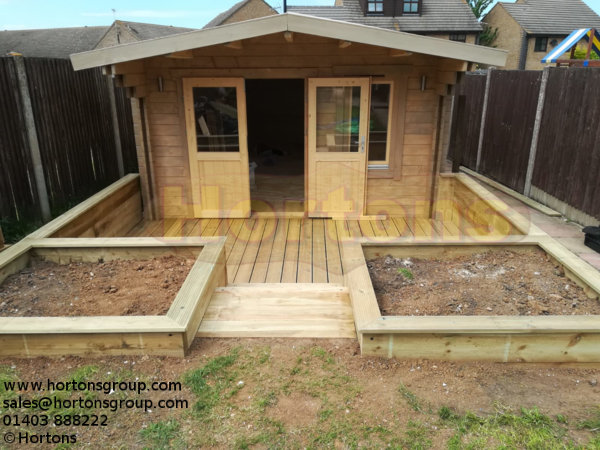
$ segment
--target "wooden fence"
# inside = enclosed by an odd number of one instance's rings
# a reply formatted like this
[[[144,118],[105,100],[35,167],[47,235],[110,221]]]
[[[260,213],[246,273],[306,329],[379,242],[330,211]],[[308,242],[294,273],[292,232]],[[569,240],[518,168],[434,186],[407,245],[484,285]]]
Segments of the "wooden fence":
[[[11,221],[27,221],[41,218],[44,201],[54,212],[67,207],[102,189],[120,178],[117,153],[120,146],[126,173],[138,171],[130,103],[122,89],[112,87],[99,69],[74,72],[69,60],[38,58],[1,57],[0,62],[0,218]],[[47,199],[41,198],[39,180],[46,186]],[[111,88],[114,92],[116,108],[111,107]],[[115,134],[113,110],[119,127],[119,133]],[[36,151],[40,162],[37,166],[41,170],[36,175]]]
[[[543,71],[509,71],[495,70],[467,74],[457,88],[455,106],[453,117],[455,124],[451,138],[450,155],[460,154],[461,165],[468,168],[563,212],[574,208],[593,223],[600,218],[600,69],[582,68],[548,68]]]

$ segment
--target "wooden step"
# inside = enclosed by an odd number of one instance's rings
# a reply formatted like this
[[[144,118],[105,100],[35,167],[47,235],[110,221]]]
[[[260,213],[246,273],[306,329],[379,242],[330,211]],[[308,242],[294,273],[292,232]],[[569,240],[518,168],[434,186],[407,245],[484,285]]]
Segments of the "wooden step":
[[[244,284],[219,288],[215,291],[196,336],[199,337],[291,337],[314,338],[356,338],[353,315],[348,290],[344,286],[331,284]]]

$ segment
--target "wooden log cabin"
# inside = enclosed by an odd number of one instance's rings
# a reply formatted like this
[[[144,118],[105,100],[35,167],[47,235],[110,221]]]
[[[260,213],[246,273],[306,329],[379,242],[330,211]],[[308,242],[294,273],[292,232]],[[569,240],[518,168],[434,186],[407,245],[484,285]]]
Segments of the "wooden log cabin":
[[[331,20],[288,13],[254,20],[78,54],[71,57],[75,70],[99,67],[120,86],[128,88],[132,100],[145,214],[147,221],[165,218],[244,218],[256,215],[322,218],[368,218],[384,216],[428,217],[435,196],[442,157],[447,142],[452,86],[476,63],[501,66],[506,62],[506,51]]]

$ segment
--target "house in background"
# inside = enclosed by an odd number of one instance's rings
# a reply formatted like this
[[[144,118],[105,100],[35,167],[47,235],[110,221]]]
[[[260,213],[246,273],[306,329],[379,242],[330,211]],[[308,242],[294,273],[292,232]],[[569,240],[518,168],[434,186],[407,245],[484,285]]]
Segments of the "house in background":
[[[193,31],[197,29],[117,20],[111,26],[100,26],[0,31],[0,56],[12,52],[19,53],[26,57],[67,58],[73,54],[125,44],[160,38]],[[243,0],[210,21],[204,28],[210,28],[222,25],[279,14],[263,0]]]
[[[476,44],[477,36],[482,32],[482,27],[469,6],[464,0],[336,0],[335,6],[288,6],[288,12],[330,19],[398,31],[417,34],[465,43]]]
[[[12,52],[19,53],[26,57],[68,58],[72,54],[92,50],[108,30],[109,26],[99,26],[95,27],[82,27],[62,28],[0,31],[0,57]]]
[[[194,31],[196,29],[160,25],[144,23],[116,20],[107,30],[97,43],[92,49],[97,49],[115,46],[117,45],[153,39]]]
[[[278,14],[279,13],[263,0],[242,0],[226,11],[217,16],[202,28],[212,28],[218,26],[269,16]]]
[[[574,30],[584,28],[595,28],[600,29],[600,16],[581,0],[519,0],[515,3],[498,2],[482,20],[491,27],[498,30],[498,37],[493,43],[498,48],[510,51],[506,65],[502,69],[517,70],[542,70],[545,65],[540,60],[563,41]]]
[[[67,58],[72,54],[128,43],[136,42],[194,31],[194,29],[117,20],[110,26],[81,27],[19,30],[12,30],[0,31],[0,56],[11,52],[19,53],[26,57]]]

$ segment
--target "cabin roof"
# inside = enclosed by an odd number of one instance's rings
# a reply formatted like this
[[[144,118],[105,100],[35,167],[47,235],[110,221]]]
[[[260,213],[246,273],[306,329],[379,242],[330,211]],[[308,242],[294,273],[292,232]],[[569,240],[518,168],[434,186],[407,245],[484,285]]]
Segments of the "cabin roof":
[[[79,70],[152,57],[187,50],[223,44],[235,41],[288,31],[353,42],[471,62],[501,66],[505,64],[508,52],[493,48],[455,42],[436,38],[388,30],[375,27],[289,13],[278,15],[170,36],[82,53],[71,55],[72,64],[75,70]]]

